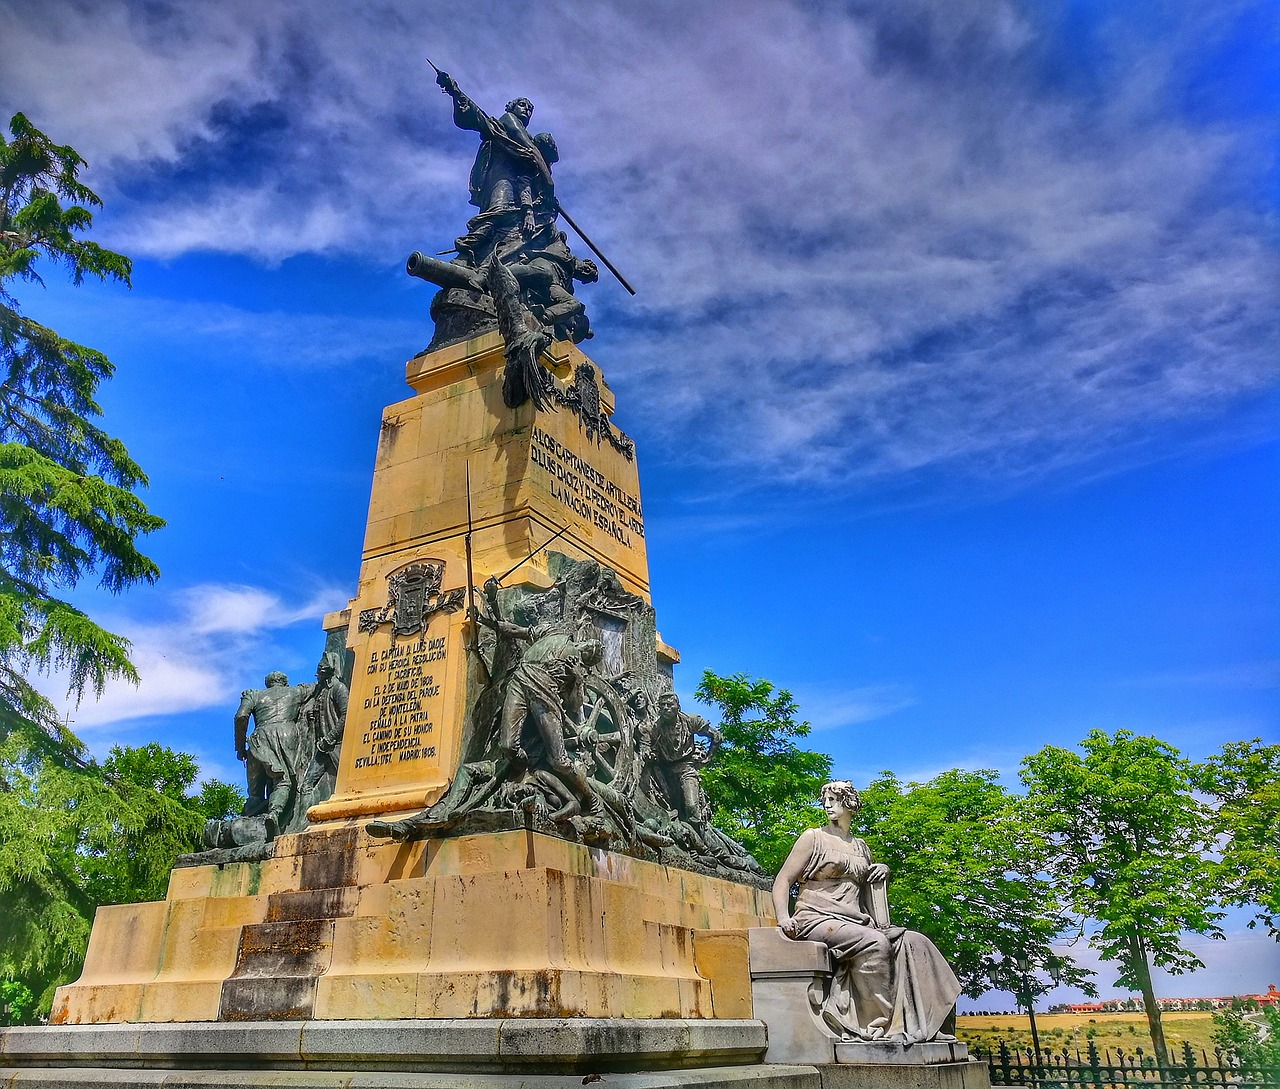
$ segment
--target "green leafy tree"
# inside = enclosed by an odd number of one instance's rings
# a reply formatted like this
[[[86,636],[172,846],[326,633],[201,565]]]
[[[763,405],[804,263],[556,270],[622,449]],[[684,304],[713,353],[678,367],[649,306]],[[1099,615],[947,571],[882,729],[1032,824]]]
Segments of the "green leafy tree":
[[[1253,1012],[1244,1004],[1235,1003],[1229,1008],[1216,1012],[1213,1017],[1213,1042],[1234,1062],[1241,1065],[1280,1068],[1280,1006],[1269,1006],[1260,1011]]]
[[[35,1003],[34,995],[24,984],[10,979],[0,979],[0,1026],[7,1026],[25,1024],[29,1019]]]
[[[0,745],[0,774],[9,788],[0,793],[0,894],[6,909],[0,916],[0,984],[15,984],[37,996],[23,1008],[23,1016],[48,1012],[55,988],[78,974],[96,906],[161,898],[177,855],[197,848],[204,821],[237,813],[244,799],[235,788],[215,780],[193,790],[199,769],[192,757],[152,744],[137,748],[114,747],[105,761],[69,766],[32,752],[16,733]]]
[[[1194,766],[1169,744],[1121,730],[1110,736],[1095,729],[1082,741],[1083,754],[1049,745],[1022,762],[1028,817],[1043,835],[1048,848],[1043,860],[1048,873],[1059,885],[1083,925],[1098,924],[1089,939],[1102,956],[1118,965],[1118,983],[1141,993],[1158,1062],[1167,1066],[1168,1054],[1151,974],[1152,964],[1177,975],[1204,965],[1181,944],[1185,931],[1221,937],[1208,855],[1214,843],[1210,810],[1195,796]]]
[[[22,313],[11,291],[16,282],[43,284],[39,269],[45,264],[63,266],[77,285],[87,276],[130,282],[130,259],[79,237],[93,223],[89,207],[102,204],[98,196],[77,178],[84,161],[72,148],[55,144],[19,113],[10,120],[10,140],[0,135],[0,737],[21,730],[31,744],[73,765],[82,759],[78,744],[58,726],[50,703],[26,680],[30,670],[65,670],[73,695],[99,691],[111,676],[137,680],[125,640],[103,629],[60,595],[93,573],[112,592],[157,578],[157,566],[137,549],[136,538],[163,525],[134,493],[147,479],[121,442],[92,422],[102,413],[95,399],[98,384],[114,372],[104,354],[66,339]]]
[[[1224,903],[1254,908],[1256,913],[1249,926],[1264,925],[1273,937],[1280,938],[1280,745],[1264,745],[1260,739],[1228,744],[1196,769],[1197,786],[1212,798],[1214,805],[1213,828],[1218,837],[1219,860],[1214,867],[1214,884]]]
[[[1040,974],[1056,973],[1063,982],[1091,990],[1087,972],[1053,951],[1050,943],[1072,929],[1072,922],[1053,883],[1035,866],[1045,847],[1038,830],[1028,824],[1015,800],[999,783],[996,772],[953,769],[923,783],[904,783],[886,771],[861,791],[862,807],[854,822],[855,832],[867,841],[874,858],[891,869],[889,899],[894,923],[926,934],[949,961],[967,994],[975,997],[992,987],[993,952],[1000,954],[1004,974],[993,982],[1029,1001],[1050,989]]]
[[[724,740],[714,759],[701,774],[711,804],[714,826],[746,847],[769,873],[777,872],[799,833],[824,822],[825,818],[817,803],[820,786],[831,778],[831,757],[799,747],[795,740],[810,735],[809,723],[798,720],[798,709],[792,694],[762,679],[753,679],[742,673],[721,677],[709,670],[704,673],[696,694],[698,700],[719,709]]]
[[[157,749],[114,750],[106,762],[97,764],[28,678],[37,671],[65,673],[73,698],[100,692],[111,677],[137,680],[126,640],[105,630],[66,598],[83,579],[94,577],[111,593],[158,577],[156,565],[138,549],[137,539],[163,525],[136,494],[147,480],[122,443],[98,426],[97,386],[114,372],[105,354],[60,336],[22,311],[13,292],[21,284],[41,286],[43,272],[60,265],[77,286],[87,277],[130,283],[130,259],[83,238],[101,201],[78,177],[85,163],[72,147],[58,145],[18,113],[0,139],[0,900],[0,977],[9,1017],[47,1010],[53,988],[78,968],[96,904],[156,895],[175,853],[192,846],[203,818],[202,803],[185,794],[196,773],[191,759]],[[215,788],[208,809],[219,808]]]

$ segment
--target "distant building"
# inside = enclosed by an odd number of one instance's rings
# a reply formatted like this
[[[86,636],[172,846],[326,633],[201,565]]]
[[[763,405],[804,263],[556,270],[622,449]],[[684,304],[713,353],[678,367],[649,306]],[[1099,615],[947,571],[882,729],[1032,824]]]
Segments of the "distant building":
[[[1226,1008],[1238,1001],[1252,1001],[1261,1006],[1280,1005],[1280,993],[1275,984],[1269,984],[1266,994],[1246,994],[1231,996],[1158,998],[1158,1005],[1162,1011],[1211,1010]],[[1145,1008],[1142,998],[1136,996],[1085,1003],[1061,1004],[1051,1007],[1050,1012],[1068,1012],[1078,1014],[1132,1012],[1142,1012]]]

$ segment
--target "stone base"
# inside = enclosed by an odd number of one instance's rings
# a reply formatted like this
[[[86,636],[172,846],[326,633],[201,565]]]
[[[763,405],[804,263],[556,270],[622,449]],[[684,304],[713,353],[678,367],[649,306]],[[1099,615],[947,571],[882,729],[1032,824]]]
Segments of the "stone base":
[[[821,1077],[821,1089],[990,1089],[988,1062],[970,1060],[955,1062],[860,1064],[862,1063],[817,1066]]]
[[[844,1040],[836,1036],[820,1017],[809,996],[822,993],[835,966],[829,949],[822,943],[789,939],[776,926],[749,930],[747,938],[752,997],[751,1016],[766,1021],[770,1034],[765,1060],[771,1063],[811,1064],[825,1070],[831,1064],[856,1067],[868,1074],[890,1067],[917,1072],[913,1074],[888,1073],[892,1085],[907,1089],[940,1089],[953,1083],[947,1078],[978,1078],[981,1085],[986,1086],[986,1064],[970,1063],[967,1046],[956,1040],[937,1040],[907,1046],[899,1042]],[[955,1067],[959,1074],[926,1074],[923,1070],[937,1066]],[[972,1073],[980,1066],[981,1074]]]
[[[914,1066],[953,1063],[964,1063],[968,1061],[968,1048],[963,1042],[936,1040],[907,1046],[898,1043],[873,1041],[869,1042],[853,1041],[835,1043],[835,1059],[838,1064]]]
[[[667,1086],[694,1086],[709,1089],[821,1089],[813,1068],[760,1065],[766,1042],[766,1028],[758,1021],[735,1021],[542,1019],[510,1020],[359,1022],[354,1021],[37,1027],[0,1030],[0,1085],[68,1089],[93,1086],[222,1087],[290,1086],[296,1089],[352,1087],[419,1089],[505,1089],[516,1086],[578,1089],[591,1074],[604,1078],[609,1089],[662,1089]]]
[[[50,1089],[131,1086],[177,1089],[235,1089],[270,1086],[315,1089],[571,1089],[599,1080],[606,1089],[881,1089],[988,1089],[985,1063],[822,1065],[779,1065],[759,1062],[766,1048],[766,1027],[757,1020],[730,1020],[492,1019],[488,1020],[334,1021],[28,1027],[0,1030],[0,1085]]]
[[[32,1067],[163,1068],[207,1069],[234,1068],[283,1071],[305,1069],[490,1074],[525,1072],[578,1074],[755,1064],[764,1055],[767,1028],[758,1020],[635,1020],[582,1018],[368,1021],[318,1021],[26,1027],[0,1030],[0,1069]]]
[[[128,1070],[89,1068],[47,1068],[7,1072],[0,1068],[4,1089],[234,1089],[582,1089],[583,1077],[577,1074],[474,1074],[336,1071],[250,1071]],[[812,1067],[760,1066],[611,1074],[600,1083],[608,1089],[824,1089],[820,1076]]]
[[[54,1024],[514,1017],[735,1018],[750,1016],[750,981],[745,972],[745,931],[768,922],[772,905],[764,891],[522,830],[406,843],[370,839],[362,826],[349,824],[278,837],[267,860],[177,868],[165,901],[98,909],[81,978],[54,997]],[[736,932],[741,971],[720,953]],[[707,964],[699,965],[701,932],[723,932],[707,944]]]

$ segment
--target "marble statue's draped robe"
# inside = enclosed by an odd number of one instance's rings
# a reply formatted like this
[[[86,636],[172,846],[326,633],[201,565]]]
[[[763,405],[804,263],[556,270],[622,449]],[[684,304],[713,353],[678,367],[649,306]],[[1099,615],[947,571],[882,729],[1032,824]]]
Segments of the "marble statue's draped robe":
[[[844,1038],[870,1038],[878,1027],[888,1037],[916,1044],[936,1037],[961,991],[958,980],[939,951],[926,936],[897,926],[881,930],[865,909],[862,895],[871,859],[866,843],[856,838],[847,842],[817,829],[804,834],[811,852],[800,877],[800,891],[793,913],[797,939],[823,942],[831,949],[838,965],[820,1010],[825,1022]]]

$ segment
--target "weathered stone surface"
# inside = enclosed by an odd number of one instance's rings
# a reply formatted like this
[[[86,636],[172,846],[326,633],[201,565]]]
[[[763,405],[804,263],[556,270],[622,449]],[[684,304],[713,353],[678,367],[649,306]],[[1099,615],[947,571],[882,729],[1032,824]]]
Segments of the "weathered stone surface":
[[[63,1067],[213,1069],[241,1066],[251,1069],[384,1070],[460,1072],[555,1072],[600,1073],[756,1066],[765,1048],[765,1027],[758,1021],[717,1021],[588,1019],[483,1019],[362,1022],[313,1022],[183,1025],[50,1027],[0,1031],[0,1079],[10,1070],[34,1067]]]
[[[936,1040],[912,1045],[907,1047],[900,1043],[881,1041],[843,1041],[835,1044],[836,1063],[857,1064],[928,1065],[938,1063],[967,1062],[969,1055],[967,1046],[960,1041],[942,1041]]]
[[[192,1064],[193,1058],[199,1060],[193,1065],[208,1065],[217,1061],[216,1056],[251,1056],[254,1063],[262,1067],[300,1065],[303,1060],[302,1024],[296,1021],[273,1023],[260,1021],[248,1023],[157,1024],[137,1027],[136,1054],[144,1066],[169,1065],[179,1066]],[[77,1026],[63,1030],[72,1037],[81,1029]]]
[[[499,1053],[502,1022],[497,1020],[452,1020],[358,1021],[318,1021],[305,1023],[302,1028],[302,1048],[309,1061],[335,1065],[346,1063],[357,1067],[362,1063],[383,1059],[428,1064],[437,1069],[482,1069],[492,1065]]]
[[[835,1040],[833,1034],[825,1028],[815,1014],[809,1000],[809,989],[822,978],[814,972],[806,975],[782,976],[778,975],[752,980],[753,1015],[768,1024],[769,1044],[765,1058],[767,1062],[781,1063],[823,1064],[835,1062]]]
[[[750,967],[749,963],[748,930],[695,930],[693,935],[695,962],[699,974],[711,982],[713,998],[713,1016],[720,1018],[753,1018]]]
[[[820,942],[792,940],[776,927],[754,928],[749,931],[750,967],[752,976],[764,976],[773,974],[800,975],[833,971],[833,962],[829,949]]]
[[[282,836],[270,861],[194,869],[170,886],[179,897],[129,910],[102,909],[84,975],[58,993],[54,1009],[63,1024],[145,1021],[535,1017],[720,1018],[750,1015],[741,977],[746,971],[746,949],[740,948],[736,984],[722,971],[700,972],[693,934],[701,930],[746,932],[769,921],[769,897],[761,890],[522,830],[414,844],[371,840],[359,827]],[[93,949],[127,949],[132,961],[92,956]],[[299,886],[326,878],[352,884],[307,890]]]
[[[835,1063],[834,1035],[819,1019],[810,1000],[811,993],[821,994],[832,971],[832,958],[826,946],[816,942],[791,940],[776,926],[748,930],[752,1003],[752,1016],[765,1021],[769,1028],[769,1047],[765,1057],[767,1062],[817,1064]]]
[[[100,1062],[127,1066],[141,1065],[139,1054],[139,1025],[97,1025],[60,1028],[49,1026],[22,1026],[0,1029],[0,1068],[21,1064],[50,1065]]]
[[[254,1070],[216,1071],[71,1069],[17,1070],[5,1084],[30,1089],[100,1089],[104,1087],[155,1087],[165,1089],[376,1089],[581,1089],[582,1075],[425,1073],[393,1072],[260,1071]],[[822,1089],[820,1076],[813,1067],[757,1066],[753,1067],[609,1074],[606,1085],[613,1089]]]
[[[499,1057],[504,1063],[527,1062],[597,1069],[625,1069],[641,1067],[682,1067],[758,1060],[766,1047],[766,1029],[759,1021],[625,1020],[569,1019],[546,1020],[510,1019],[501,1023]]]
[[[824,1065],[819,1067],[822,1089],[990,1089],[988,1064],[984,1062],[963,1062],[924,1064]]]

